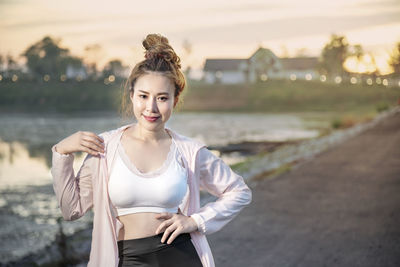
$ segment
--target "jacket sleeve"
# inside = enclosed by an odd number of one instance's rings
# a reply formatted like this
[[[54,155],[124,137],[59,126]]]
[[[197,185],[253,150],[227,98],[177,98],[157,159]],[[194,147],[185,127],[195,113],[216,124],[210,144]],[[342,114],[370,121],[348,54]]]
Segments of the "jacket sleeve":
[[[92,171],[99,163],[99,158],[88,154],[84,160],[76,176],[74,174],[73,164],[74,158],[74,154],[62,154],[56,151],[55,144],[52,148],[52,163],[51,172],[53,179],[53,186],[63,218],[68,221],[76,220],[84,215],[93,205]]]
[[[251,203],[252,199],[252,193],[250,189],[246,184],[241,176],[236,173],[220,158],[215,155],[206,147],[202,147],[196,154],[195,170],[195,174],[200,180],[200,189],[208,191],[211,194],[218,197],[216,201],[208,203],[202,207],[198,212],[190,215],[196,222],[199,231],[204,234],[211,234],[218,231],[230,221],[247,205]]]

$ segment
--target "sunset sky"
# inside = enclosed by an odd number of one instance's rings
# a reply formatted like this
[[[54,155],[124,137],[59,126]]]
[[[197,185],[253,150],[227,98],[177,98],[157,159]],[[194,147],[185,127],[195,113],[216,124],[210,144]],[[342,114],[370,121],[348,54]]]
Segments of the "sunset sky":
[[[0,54],[4,55],[8,53],[16,57],[30,45],[48,35],[62,39],[61,46],[70,48],[72,54],[84,57],[86,45],[100,44],[102,49],[97,58],[101,65],[109,59],[118,58],[131,67],[143,58],[142,40],[149,33],[160,33],[166,36],[182,59],[183,67],[190,65],[194,68],[201,68],[206,58],[247,58],[261,45],[272,50],[277,56],[295,56],[301,48],[308,56],[318,56],[322,48],[332,33],[345,35],[350,44],[361,44],[365,51],[374,53],[379,69],[384,73],[389,71],[386,62],[396,42],[400,42],[400,0],[338,0],[332,1],[310,0],[306,1],[290,0],[273,1],[269,0],[259,1],[242,0],[238,1],[213,0],[193,1],[99,1],[89,0],[83,1],[71,0],[67,1],[35,0],[0,0]],[[185,39],[192,45],[192,53],[186,56],[182,45]]]

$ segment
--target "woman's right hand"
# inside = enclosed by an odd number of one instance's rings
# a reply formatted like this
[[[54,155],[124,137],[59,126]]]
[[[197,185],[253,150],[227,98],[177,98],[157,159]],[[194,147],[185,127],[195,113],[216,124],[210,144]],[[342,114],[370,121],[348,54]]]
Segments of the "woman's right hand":
[[[92,132],[84,131],[79,131],[62,140],[58,143],[57,143],[55,148],[58,153],[65,154],[69,154],[75,152],[80,152],[78,151],[86,152],[94,156],[98,156],[100,153],[104,153],[104,143],[103,139]]]

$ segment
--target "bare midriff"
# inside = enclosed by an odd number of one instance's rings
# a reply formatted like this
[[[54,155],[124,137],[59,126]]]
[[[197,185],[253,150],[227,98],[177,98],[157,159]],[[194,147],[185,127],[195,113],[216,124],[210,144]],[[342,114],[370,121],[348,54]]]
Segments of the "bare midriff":
[[[147,237],[151,236],[156,235],[156,231],[159,226],[165,219],[157,219],[156,216],[160,213],[148,212],[139,212],[141,213],[136,213],[119,216],[117,217],[123,225],[119,232],[118,237],[118,241],[123,240],[141,238]]]

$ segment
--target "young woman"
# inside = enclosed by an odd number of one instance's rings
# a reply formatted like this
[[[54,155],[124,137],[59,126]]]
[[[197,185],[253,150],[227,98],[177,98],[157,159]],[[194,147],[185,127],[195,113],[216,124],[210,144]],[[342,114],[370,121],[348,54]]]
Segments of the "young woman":
[[[205,235],[218,231],[238,214],[252,199],[251,191],[241,176],[232,171],[227,164],[208,150],[205,144],[180,134],[165,126],[173,111],[185,86],[185,79],[180,69],[180,60],[166,38],[158,34],[149,34],[142,43],[146,50],[145,59],[134,67],[127,82],[131,110],[136,118],[136,122],[97,135],[91,132],[79,131],[67,137],[52,147],[53,156],[51,172],[53,177],[53,186],[64,220],[75,220],[81,217],[90,209],[94,208],[93,230],[89,266],[124,266],[193,266],[214,266],[214,260]],[[73,164],[74,157],[72,152],[82,151],[88,153],[78,173],[74,175]],[[217,201],[209,203],[200,208],[200,193],[201,188],[218,197]]]

